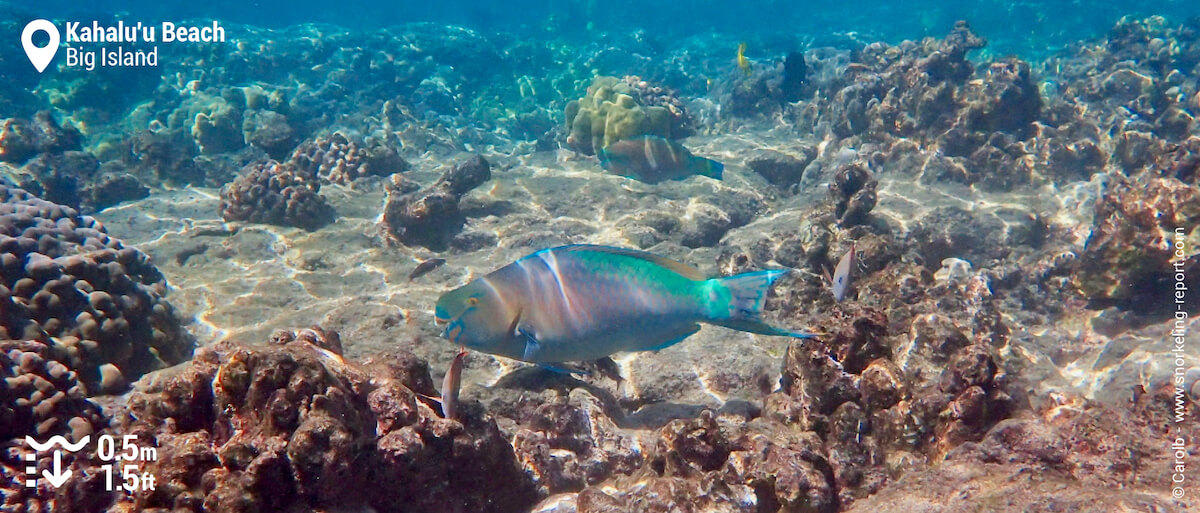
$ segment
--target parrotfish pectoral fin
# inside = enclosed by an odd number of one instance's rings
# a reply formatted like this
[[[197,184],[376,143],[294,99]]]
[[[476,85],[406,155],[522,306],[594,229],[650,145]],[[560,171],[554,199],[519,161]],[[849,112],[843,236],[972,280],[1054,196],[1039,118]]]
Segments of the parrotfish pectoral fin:
[[[525,343],[525,347],[522,360],[528,362],[533,362],[537,354],[541,350],[541,345],[533,334],[524,329],[518,329],[519,334],[524,337]]]
[[[645,349],[649,351],[657,351],[671,346],[682,341],[700,330],[700,324],[692,324],[679,332],[666,341],[656,346]]]
[[[718,285],[726,287],[731,296],[727,311],[723,314],[719,308],[715,309],[714,317],[711,322],[729,328],[752,333],[800,338],[812,338],[816,335],[805,333],[788,331],[768,325],[760,319],[761,312],[771,285],[781,277],[789,272],[785,270],[768,270],[747,273],[720,279]]]

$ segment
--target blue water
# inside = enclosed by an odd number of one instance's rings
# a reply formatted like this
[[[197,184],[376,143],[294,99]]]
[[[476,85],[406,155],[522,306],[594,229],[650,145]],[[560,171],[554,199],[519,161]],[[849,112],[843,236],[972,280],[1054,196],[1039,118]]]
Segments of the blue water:
[[[741,39],[772,36],[818,42],[835,34],[855,33],[867,41],[897,41],[931,36],[940,37],[955,20],[968,19],[977,32],[990,40],[990,50],[998,55],[1015,54],[1027,56],[1059,48],[1074,41],[1102,36],[1121,16],[1164,15],[1180,21],[1200,14],[1200,8],[1193,0],[1121,1],[989,1],[955,2],[917,1],[824,2],[775,0],[728,2],[709,0],[653,1],[626,0],[544,1],[520,0],[501,2],[458,0],[427,2],[378,2],[272,1],[143,2],[50,0],[25,4],[35,16],[69,19],[106,16],[121,11],[149,21],[205,18],[270,27],[316,22],[332,23],[356,30],[419,22],[455,24],[487,32],[506,32],[528,37],[603,38],[606,34],[641,30],[669,41],[693,35],[715,33]]]

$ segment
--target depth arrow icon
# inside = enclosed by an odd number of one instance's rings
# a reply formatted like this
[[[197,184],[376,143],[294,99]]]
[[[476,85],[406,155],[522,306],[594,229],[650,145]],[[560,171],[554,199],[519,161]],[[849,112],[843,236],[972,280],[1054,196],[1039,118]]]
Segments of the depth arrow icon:
[[[53,473],[49,470],[43,470],[42,474],[47,480],[53,488],[59,488],[72,474],[71,469],[62,469],[62,454],[58,451],[54,451],[54,462]]]

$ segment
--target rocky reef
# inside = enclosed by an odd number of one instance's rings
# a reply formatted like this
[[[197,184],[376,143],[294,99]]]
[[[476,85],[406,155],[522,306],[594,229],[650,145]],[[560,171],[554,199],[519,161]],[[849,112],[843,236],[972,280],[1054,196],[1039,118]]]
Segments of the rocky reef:
[[[147,197],[149,190],[122,165],[112,162],[102,164],[93,154],[82,150],[82,135],[75,126],[59,124],[50,110],[38,111],[31,119],[15,118],[4,120],[0,133],[0,176],[7,175],[21,187],[44,199],[91,211],[96,211],[122,202]]]
[[[276,334],[268,347],[253,349],[227,343],[202,349],[190,364],[129,398],[129,412],[114,429],[152,441],[161,450],[159,459],[150,469],[163,481],[154,492],[133,497],[129,505],[132,509],[165,508],[211,511],[287,510],[292,508],[369,507],[377,511],[407,511],[414,507],[435,511],[523,511],[534,499],[533,487],[516,464],[510,447],[493,422],[478,418],[465,424],[440,418],[417,394],[430,394],[428,368],[421,361],[411,370],[399,366],[394,359],[364,366],[343,361],[336,333],[315,328]],[[484,484],[493,480],[507,483],[502,495]]]
[[[1181,284],[1186,287],[1200,286],[1200,256],[1177,257],[1176,245],[1186,249],[1189,229],[1200,223],[1200,192],[1195,187],[1171,178],[1158,178],[1146,172],[1130,179],[1116,178],[1096,204],[1094,227],[1084,249],[1079,255],[1077,267],[1072,277],[1080,291],[1099,307],[1118,306],[1123,309],[1144,312],[1166,309],[1168,314],[1173,315],[1174,307],[1161,302],[1161,290],[1172,289],[1174,274],[1179,273],[1186,278]]]
[[[537,498],[531,479],[519,468],[511,446],[491,420],[472,416],[462,421],[443,419],[421,399],[433,393],[427,364],[403,354],[361,364],[344,361],[338,333],[315,328],[277,332],[266,347],[251,348],[228,342],[200,349],[189,364],[169,371],[137,389],[120,408],[105,410],[113,425],[98,424],[97,432],[137,436],[143,446],[157,448],[157,458],[143,467],[159,480],[154,489],[131,495],[104,491],[94,466],[100,464],[94,445],[72,457],[76,471],[92,476],[58,492],[53,501],[32,489],[5,496],[5,505],[15,511],[41,511],[49,503],[76,511],[255,511],[303,508],[369,507],[377,511],[408,511],[415,506],[429,511],[526,511]],[[19,382],[43,380],[37,359],[15,348],[16,367],[28,371]],[[57,404],[62,416],[73,410],[78,391]],[[80,419],[98,419],[99,410],[84,401]],[[70,373],[48,366],[56,384],[74,377]],[[503,493],[488,485],[497,479],[506,484]],[[82,431],[88,429],[85,420],[71,420]]]
[[[802,40],[794,35],[755,34],[735,60],[739,40],[718,33],[675,40],[645,30],[540,40],[426,22],[366,31],[312,24],[272,29],[240,25],[238,45],[163,47],[164,66],[121,77],[72,70],[0,84],[0,105],[12,108],[0,130],[0,473],[5,511],[722,511],[769,512],[1186,509],[1196,501],[1171,499],[1165,474],[1176,370],[1160,359],[1162,334],[1179,328],[1167,290],[1199,290],[1200,128],[1200,21],[1121,18],[1108,34],[1045,53],[999,57],[967,22],[947,23],[945,36],[886,42],[863,32]],[[562,375],[474,351],[467,359],[457,420],[440,415],[433,384],[453,349],[432,321],[438,295],[533,251],[574,242],[636,247],[687,263],[714,277],[766,269],[792,269],[764,299],[769,323],[820,335],[807,341],[705,328],[680,345],[581,365],[589,374]],[[94,445],[62,461],[79,476],[62,489],[22,486],[21,439],[134,434],[159,455],[141,469],[158,477],[158,487],[127,494],[105,492]],[[593,155],[621,140],[648,135],[666,138],[725,163],[723,179],[633,180],[607,172]],[[844,298],[823,278],[850,252]],[[1200,368],[1191,368],[1180,390],[1200,391]],[[1194,319],[1200,306],[1190,292],[1180,308]],[[426,261],[437,269],[415,277],[410,271]]]

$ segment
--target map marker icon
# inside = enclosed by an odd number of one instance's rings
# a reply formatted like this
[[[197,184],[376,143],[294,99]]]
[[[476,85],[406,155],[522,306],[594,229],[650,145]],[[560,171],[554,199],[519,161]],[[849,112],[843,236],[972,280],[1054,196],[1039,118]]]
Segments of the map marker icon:
[[[59,32],[52,22],[44,19],[37,19],[27,24],[22,33],[22,43],[25,53],[39,73],[43,72],[56,54],[60,40]],[[34,45],[32,37],[37,31],[45,31],[49,37],[49,41],[46,46],[40,48]]]

